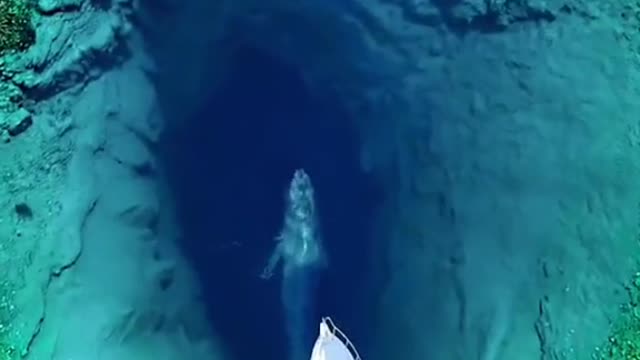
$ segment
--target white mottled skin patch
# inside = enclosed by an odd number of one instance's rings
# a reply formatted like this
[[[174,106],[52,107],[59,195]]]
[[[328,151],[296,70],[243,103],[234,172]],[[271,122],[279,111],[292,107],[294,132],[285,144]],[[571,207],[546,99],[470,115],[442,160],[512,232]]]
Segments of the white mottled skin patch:
[[[283,228],[276,240],[278,242],[261,276],[266,279],[270,278],[281,260],[283,264],[283,276],[296,269],[309,267],[309,269],[318,268],[326,266],[326,258],[318,226],[314,195],[314,191],[309,176],[302,170],[297,170],[293,175],[287,195],[287,207],[285,211]]]

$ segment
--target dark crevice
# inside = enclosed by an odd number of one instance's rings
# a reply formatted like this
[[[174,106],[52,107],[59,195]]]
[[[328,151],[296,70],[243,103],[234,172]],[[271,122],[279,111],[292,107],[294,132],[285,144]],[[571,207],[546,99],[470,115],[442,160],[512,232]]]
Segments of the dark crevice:
[[[377,191],[359,170],[357,137],[350,118],[338,97],[328,91],[320,98],[318,88],[311,93],[305,86],[300,70],[271,55],[244,44],[235,44],[229,71],[220,88],[214,89],[201,109],[191,118],[173,120],[162,143],[163,155],[169,171],[169,179],[175,196],[184,237],[181,244],[200,277],[212,324],[231,353],[233,359],[265,358],[280,359],[286,356],[285,334],[278,279],[262,280],[259,275],[274,246],[274,238],[281,227],[285,189],[295,168],[304,168],[309,174],[315,187],[322,231],[329,257],[329,267],[322,275],[314,317],[330,315],[347,330],[354,341],[364,345],[367,330],[364,283],[369,246],[369,221],[377,201]]]
[[[443,23],[451,32],[461,35],[471,32],[490,33],[496,33],[505,31],[511,26],[521,23],[548,23],[556,21],[558,14],[548,9],[531,6],[527,0],[509,0],[498,3],[491,0],[486,0],[482,6],[472,5],[462,0],[434,0],[432,3],[434,7],[431,11],[415,7],[411,1],[403,1],[398,4],[403,9],[403,15],[408,21],[427,26],[436,26]],[[566,14],[562,9],[558,13]]]

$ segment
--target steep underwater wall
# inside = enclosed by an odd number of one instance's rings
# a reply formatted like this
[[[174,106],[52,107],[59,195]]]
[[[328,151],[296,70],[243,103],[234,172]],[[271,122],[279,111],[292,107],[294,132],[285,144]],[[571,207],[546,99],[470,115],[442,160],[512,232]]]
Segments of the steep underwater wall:
[[[323,15],[343,11],[344,27],[334,27],[340,20],[313,16],[316,2],[292,6],[294,16],[287,17],[287,1],[280,1],[277,9],[259,18],[258,30],[247,37],[306,68],[311,80],[333,81],[344,96],[350,98],[363,138],[362,165],[384,181],[389,197],[378,221],[380,256],[372,260],[374,279],[384,290],[379,304],[376,357],[417,359],[476,358],[487,360],[507,358],[586,359],[594,355],[607,357],[607,338],[629,337],[629,325],[616,307],[627,299],[622,286],[636,269],[638,192],[637,126],[637,65],[630,45],[636,41],[630,9],[622,2],[455,1],[349,1],[346,11],[323,8]],[[346,47],[347,51],[312,51],[326,45],[317,34],[329,34],[348,28],[346,38],[329,37],[339,45],[345,38],[358,39],[367,46]],[[300,26],[293,18],[306,20]]]
[[[2,359],[68,359],[215,358],[221,356],[211,339],[198,296],[198,289],[173,242],[178,235],[172,225],[171,206],[162,195],[159,171],[151,148],[162,128],[162,119],[153,85],[148,75],[155,71],[153,62],[146,56],[132,23],[138,11],[137,3],[129,1],[72,1],[30,1],[25,24],[33,24],[32,41],[14,51],[4,51],[1,65],[0,164],[3,176],[0,185],[0,252],[2,279],[0,314],[0,350]],[[21,30],[7,25],[17,24],[13,18],[2,18],[3,51],[8,32]],[[15,13],[7,2],[2,2],[0,17]]]
[[[634,326],[620,319],[617,306],[627,298],[620,284],[629,281],[637,260],[638,155],[637,150],[637,91],[638,69],[628,44],[635,42],[623,3],[539,2],[438,2],[370,1],[368,7],[395,39],[386,51],[403,55],[407,61],[402,86],[392,91],[404,104],[387,119],[397,127],[388,209],[381,217],[388,227],[387,252],[379,258],[386,261],[390,274],[384,284],[386,291],[380,307],[380,357],[429,358],[529,359],[538,358],[586,359],[595,356],[618,356],[599,351],[610,339],[630,338],[628,329]],[[373,168],[382,164],[370,155]],[[610,333],[610,322],[618,329]]]

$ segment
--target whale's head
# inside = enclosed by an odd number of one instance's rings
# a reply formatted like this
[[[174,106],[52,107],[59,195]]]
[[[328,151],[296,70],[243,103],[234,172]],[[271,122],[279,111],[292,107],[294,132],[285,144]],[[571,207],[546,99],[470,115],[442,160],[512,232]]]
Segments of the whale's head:
[[[287,194],[287,208],[285,216],[291,220],[300,223],[307,223],[315,221],[315,209],[314,190],[308,175],[304,170],[298,168],[295,172],[289,186]]]
[[[303,169],[296,170],[290,183],[286,197],[287,208],[285,212],[285,219],[283,228],[280,237],[284,247],[285,258],[291,261],[294,266],[323,265],[326,261],[318,224],[314,194],[314,190],[309,176]]]

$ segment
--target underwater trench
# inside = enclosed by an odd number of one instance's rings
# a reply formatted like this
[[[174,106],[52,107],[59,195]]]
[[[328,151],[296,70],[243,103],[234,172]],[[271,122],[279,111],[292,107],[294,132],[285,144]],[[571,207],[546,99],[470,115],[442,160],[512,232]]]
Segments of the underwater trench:
[[[367,337],[367,296],[365,287],[367,272],[370,221],[376,202],[376,192],[359,168],[357,138],[353,123],[337,96],[314,97],[306,87],[299,70],[249,45],[238,47],[232,55],[231,65],[219,88],[212,90],[205,105],[173,133],[165,146],[169,179],[177,202],[178,216],[184,235],[181,245],[199,276],[212,325],[233,359],[270,358],[286,359],[286,334],[280,297],[280,276],[264,281],[259,276],[275,245],[274,239],[282,226],[285,192],[295,168],[304,168],[311,178],[315,189],[322,233],[330,265],[321,273],[314,318],[330,315],[362,350]]]

